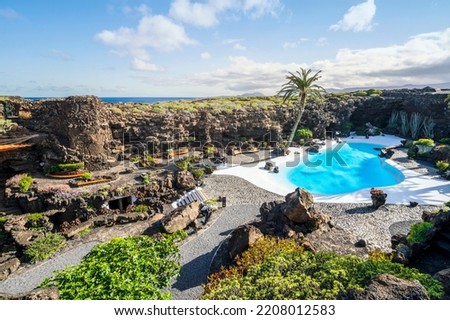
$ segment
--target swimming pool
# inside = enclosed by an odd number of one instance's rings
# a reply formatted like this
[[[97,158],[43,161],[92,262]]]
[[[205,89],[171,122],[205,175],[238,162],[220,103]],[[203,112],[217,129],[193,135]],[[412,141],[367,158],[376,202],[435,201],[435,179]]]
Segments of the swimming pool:
[[[286,167],[286,177],[292,184],[306,189],[314,194],[321,195],[332,195],[352,192],[367,188],[392,186],[401,183],[405,178],[401,171],[386,162],[386,159],[378,157],[379,150],[383,145],[364,143],[352,143],[351,142],[341,144],[337,147],[336,145],[330,146],[318,153],[314,154],[310,153],[302,159],[301,163],[293,167]]]

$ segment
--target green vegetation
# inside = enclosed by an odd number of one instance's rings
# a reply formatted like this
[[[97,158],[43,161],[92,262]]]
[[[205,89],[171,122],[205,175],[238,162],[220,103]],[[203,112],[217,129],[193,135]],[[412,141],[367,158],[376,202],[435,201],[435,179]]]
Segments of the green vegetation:
[[[93,178],[93,174],[90,172],[86,172],[82,174],[81,179],[85,181],[88,181],[92,179]]]
[[[60,164],[54,165],[50,167],[50,172],[56,173],[59,172],[70,172],[79,170],[84,168],[85,167],[85,163],[83,162],[78,162],[76,163]]]
[[[444,172],[449,168],[450,164],[448,162],[442,161],[437,161],[436,164],[437,169],[441,172]]]
[[[190,167],[190,163],[188,161],[184,160],[183,161],[179,161],[175,164],[179,170],[184,171],[188,170]]]
[[[90,233],[92,230],[91,228],[87,228],[83,230],[78,233],[78,234],[80,237]]]
[[[1,216],[0,219],[0,226],[4,225],[8,220],[8,218],[4,216]]]
[[[277,93],[283,97],[282,103],[284,103],[296,97],[296,104],[298,109],[298,113],[290,134],[289,138],[285,147],[289,148],[292,142],[303,115],[305,109],[306,103],[308,99],[315,99],[320,100],[326,89],[314,83],[321,78],[320,74],[321,70],[312,75],[311,76],[312,69],[307,70],[302,68],[294,74],[290,72],[286,78],[288,81],[282,85],[282,89]]]
[[[309,139],[313,138],[313,133],[309,128],[303,127],[305,128],[301,128],[296,131],[296,135],[297,139]]]
[[[431,298],[440,298],[443,294],[443,285],[429,275],[421,273],[415,269],[406,267],[398,263],[393,263],[385,254],[375,254],[366,260],[353,256],[339,256],[332,252],[316,252],[304,251],[302,247],[293,240],[279,239],[266,237],[259,240],[236,261],[236,265],[227,269],[224,269],[210,277],[202,299],[213,299],[236,300],[240,299],[273,300],[290,300],[335,299],[340,295],[345,295],[351,290],[364,290],[374,278],[382,274],[390,274],[400,278],[411,280],[418,280],[426,289]]]
[[[19,188],[20,192],[24,193],[28,191],[32,185],[33,179],[31,176],[27,175],[26,175],[20,179],[19,184]]]
[[[111,111],[117,115],[121,115],[122,114],[122,110],[120,108],[113,106],[115,107],[111,107]]]
[[[424,146],[429,147],[433,147],[434,145],[434,141],[433,139],[423,138],[424,139],[420,139],[414,142],[414,145]]]
[[[195,169],[191,170],[191,172],[196,180],[200,179],[201,178],[205,175],[205,170],[200,168],[199,169]]]
[[[176,233],[160,240],[146,236],[142,236],[122,238],[116,238],[108,242],[97,245],[92,250],[82,261],[79,265],[56,273],[54,277],[43,282],[40,286],[57,286],[62,299],[77,300],[85,299],[94,300],[108,300],[112,299],[125,300],[142,300],[171,299],[171,293],[165,290],[170,284],[171,280],[179,274],[180,269],[178,248],[174,242],[182,237],[182,233]]]
[[[408,244],[412,244],[422,242],[425,240],[427,234],[434,226],[432,223],[428,222],[420,222],[422,223],[418,223],[411,226],[410,231],[407,237]]]
[[[144,213],[148,212],[148,208],[149,209],[147,205],[143,204],[138,204],[140,205],[136,205],[134,209],[134,212]]]
[[[27,221],[32,222],[37,222],[41,220],[44,216],[44,214],[42,213],[32,213],[27,216]]]
[[[440,143],[445,144],[449,144],[450,142],[450,138],[443,138],[439,140]]]
[[[62,248],[66,239],[60,234],[51,233],[46,235],[45,237],[39,238],[30,244],[25,251],[26,256],[34,263],[38,261],[45,260],[58,250]]]
[[[11,120],[7,119],[0,119],[0,134],[4,134],[5,133],[11,129],[14,123]]]
[[[145,185],[149,185],[150,183],[150,178],[149,174],[144,174],[141,176],[143,180],[143,184]]]

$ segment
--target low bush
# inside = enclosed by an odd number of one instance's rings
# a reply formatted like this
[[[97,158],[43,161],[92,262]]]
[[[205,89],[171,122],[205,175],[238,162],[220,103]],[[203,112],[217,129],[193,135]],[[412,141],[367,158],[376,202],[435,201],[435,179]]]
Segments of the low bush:
[[[180,270],[179,257],[179,251],[175,243],[180,235],[176,235],[161,239],[157,239],[147,236],[142,236],[122,238],[116,238],[110,241],[95,246],[89,254],[85,256],[79,265],[57,272],[53,278],[44,280],[41,286],[54,286],[58,287],[61,299],[78,300],[109,300],[113,299],[124,300],[142,300],[171,299],[171,292],[165,289],[170,286],[172,279],[178,275]]]
[[[441,172],[444,172],[449,168],[450,164],[448,162],[442,161],[437,161],[436,164],[437,169]]]
[[[1,217],[0,218],[0,226],[4,225],[8,220],[8,218],[3,216]]]
[[[65,238],[59,234],[52,233],[45,236],[46,237],[39,238],[30,244],[26,250],[25,249],[25,254],[31,262],[36,263],[34,262],[45,260],[58,250],[64,246]]]
[[[412,244],[422,242],[425,240],[427,234],[434,226],[432,223],[428,222],[420,222],[422,223],[418,223],[411,226],[410,231],[407,237],[408,244]]]
[[[32,222],[37,222],[43,218],[44,216],[44,214],[42,213],[32,213],[27,216],[27,221]]]
[[[265,237],[259,240],[236,260],[236,265],[212,275],[207,283],[202,299],[226,299],[285,300],[290,299],[301,300],[334,299],[347,294],[353,290],[362,291],[370,284],[373,279],[382,274],[390,274],[403,279],[412,280],[418,280],[426,289],[431,298],[441,298],[444,292],[442,284],[428,275],[422,273],[415,269],[406,267],[401,264],[390,261],[389,256],[378,254],[372,255],[365,260],[355,256],[340,256],[332,252],[316,252],[304,251],[302,247],[293,240],[277,239]]]
[[[81,179],[84,181],[88,181],[92,179],[93,178],[93,174],[90,172],[86,172],[82,174]]]
[[[188,161],[184,160],[182,161],[180,161],[176,162],[176,165],[179,170],[184,171],[189,169],[190,165],[190,163]]]
[[[85,167],[85,163],[83,162],[79,162],[75,163],[59,164],[50,167],[50,172],[56,173],[59,172],[67,172],[76,171],[84,168]]]
[[[205,170],[203,169],[193,169],[191,172],[196,180],[197,179],[198,179],[202,178],[205,174]]]
[[[148,208],[149,209],[147,205],[143,204],[138,204],[140,205],[136,205],[134,209],[134,212],[144,213],[148,212]]]
[[[303,127],[305,128],[300,128],[300,129],[296,131],[296,138],[299,139],[309,139],[313,138],[313,132],[308,128]]]
[[[450,144],[450,138],[443,138],[439,140],[440,143],[445,144]]]
[[[423,138],[424,139],[420,139],[414,142],[414,145],[425,146],[429,147],[433,147],[434,145],[434,141],[433,139]]]
[[[31,176],[27,175],[26,174],[19,182],[19,188],[20,192],[24,193],[28,191],[32,185],[33,179]]]

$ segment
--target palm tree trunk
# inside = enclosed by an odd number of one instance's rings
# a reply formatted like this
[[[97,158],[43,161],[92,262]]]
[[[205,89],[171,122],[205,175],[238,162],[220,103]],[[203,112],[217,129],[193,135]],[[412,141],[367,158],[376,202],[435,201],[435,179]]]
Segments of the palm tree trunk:
[[[285,149],[286,151],[290,147],[294,138],[299,124],[302,118],[305,108],[306,96],[304,95],[302,95],[300,99],[300,106],[298,114],[295,122],[293,126],[287,143]]]

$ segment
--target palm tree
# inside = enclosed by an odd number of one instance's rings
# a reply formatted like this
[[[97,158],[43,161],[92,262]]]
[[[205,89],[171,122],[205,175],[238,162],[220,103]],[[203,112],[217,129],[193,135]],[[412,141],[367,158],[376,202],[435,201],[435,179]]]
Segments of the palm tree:
[[[298,114],[287,143],[285,150],[289,148],[292,142],[304,112],[306,104],[308,98],[319,98],[326,92],[324,88],[314,83],[322,77],[320,75],[321,69],[313,75],[311,69],[306,70],[302,68],[294,74],[290,72],[286,77],[288,80],[282,87],[278,94],[283,96],[283,103],[292,98],[297,96],[296,104],[298,107]]]
[[[445,102],[447,102],[449,107],[450,107],[450,94],[448,94],[447,99],[446,97]]]

